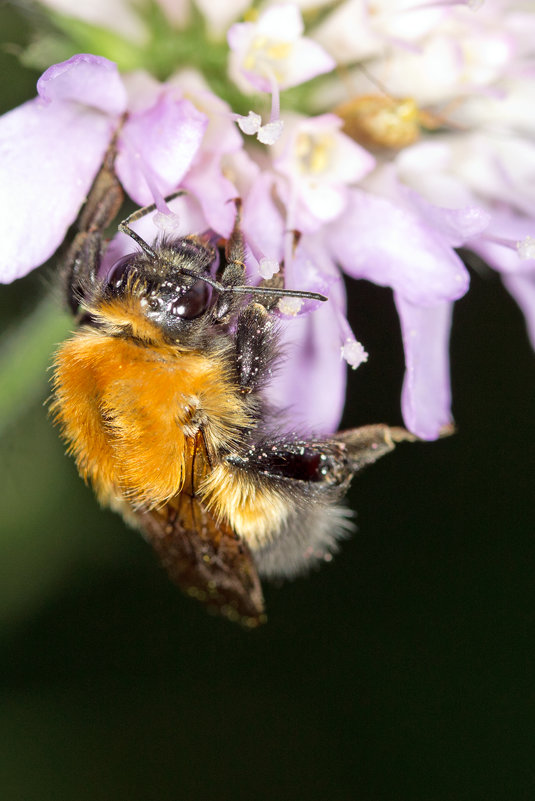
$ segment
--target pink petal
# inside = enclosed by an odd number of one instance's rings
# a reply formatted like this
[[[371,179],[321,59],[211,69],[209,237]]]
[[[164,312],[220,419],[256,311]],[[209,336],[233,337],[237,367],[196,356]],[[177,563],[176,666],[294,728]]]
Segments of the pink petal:
[[[449,367],[449,337],[453,304],[447,302],[428,308],[416,305],[408,301],[400,294],[395,294],[395,301],[400,319],[405,355],[406,370],[402,393],[402,410],[405,423],[408,429],[422,438],[430,440],[438,438],[441,428],[451,423],[451,397]]]
[[[200,146],[207,124],[207,118],[186,99],[175,99],[173,92],[163,94],[151,108],[129,117],[121,134],[116,165],[117,174],[128,194],[140,205],[150,204],[154,198],[148,183],[155,183],[158,191],[165,195],[175,190],[189,168]]]
[[[233,227],[236,211],[235,204],[231,201],[238,196],[237,190],[231,182],[223,176],[219,163],[219,158],[207,156],[199,159],[189,171],[181,184],[196,197],[203,210],[207,222],[206,226],[225,238],[229,237]]]
[[[345,292],[342,281],[331,288],[329,301],[322,304],[319,309],[309,314],[281,321],[281,344],[283,356],[280,365],[267,388],[267,399],[276,407],[282,410],[282,418],[298,433],[319,435],[331,433],[337,429],[344,408],[347,368],[346,364],[340,357],[340,331],[337,312],[345,306]]]
[[[517,250],[513,247],[507,247],[481,237],[468,242],[467,246],[481,257],[492,267],[503,274],[522,273],[532,273],[535,269],[535,259],[521,259]],[[506,207],[493,211],[491,223],[488,233],[494,237],[512,240],[511,244],[522,240],[526,237],[535,235],[535,220]]]
[[[192,101],[198,109],[208,117],[208,126],[205,133],[202,146],[204,151],[216,152],[220,154],[233,152],[243,147],[243,140],[235,126],[230,106],[224,101],[210,91],[209,87],[200,74],[193,69],[189,68],[181,71],[174,76],[167,82],[167,86],[177,86],[180,90],[183,97]]]
[[[467,206],[459,208],[446,208],[431,204],[419,194],[407,188],[405,191],[412,204],[422,217],[428,221],[435,231],[439,233],[446,243],[452,247],[459,247],[465,244],[470,239],[477,236],[487,228],[491,220],[491,214],[485,209],[479,206]]]
[[[24,275],[50,257],[64,239],[67,229],[75,219],[98,170],[113,132],[113,122],[99,112],[77,103],[57,101],[46,106],[38,99],[30,101],[0,118],[0,160],[2,176],[0,183],[0,217],[4,222],[0,268],[0,281],[7,283]]]
[[[524,315],[528,332],[532,346],[535,350],[535,270],[530,273],[503,273],[502,280],[506,288],[517,303]]]
[[[272,196],[273,177],[270,173],[264,172],[259,175],[252,185],[243,202],[242,219],[242,226],[246,239],[254,254],[258,259],[265,257],[279,262],[283,259],[284,222],[279,211],[274,202]]]
[[[112,115],[119,115],[125,111],[127,99],[126,91],[118,71],[116,64],[105,58],[88,54],[78,54],[66,61],[54,65],[45,71],[38,81],[37,89],[40,96],[45,102],[60,101],[71,101],[91,107]]]
[[[412,303],[426,305],[459,298],[467,291],[469,280],[468,273],[461,260],[425,220],[384,198],[355,189],[350,189],[351,198],[346,212],[332,224],[330,239],[334,256],[350,276],[357,278],[365,278],[377,284],[391,287]]]

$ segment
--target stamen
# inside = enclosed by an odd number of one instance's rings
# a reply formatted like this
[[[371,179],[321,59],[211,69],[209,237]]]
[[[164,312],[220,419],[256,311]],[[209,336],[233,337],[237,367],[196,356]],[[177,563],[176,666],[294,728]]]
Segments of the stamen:
[[[353,369],[355,369],[368,360],[368,354],[361,343],[356,339],[350,326],[346,318],[341,311],[337,310],[337,316],[342,335],[341,356],[349,365]]]
[[[232,119],[236,121],[243,133],[247,135],[252,135],[256,134],[258,141],[267,145],[273,145],[281,136],[284,124],[280,117],[280,95],[278,82],[275,74],[272,68],[267,64],[262,63],[262,70],[270,83],[270,89],[272,102],[271,106],[270,121],[262,126],[262,119],[260,115],[250,110],[247,116],[232,114]]]
[[[350,365],[352,369],[356,369],[361,364],[367,362],[368,358],[368,354],[365,350],[361,343],[354,339],[347,339],[345,343],[341,348],[341,357]]]
[[[518,253],[520,260],[530,260],[535,259],[535,238],[527,235],[524,239],[516,243]]]
[[[259,272],[262,278],[269,280],[277,273],[280,271],[280,267],[279,263],[275,260],[269,259],[265,257],[261,257],[259,264]]]
[[[281,136],[284,124],[282,120],[278,120],[266,124],[260,128],[257,137],[260,142],[267,145],[273,145]]]
[[[232,114],[232,119],[236,121],[240,129],[244,134],[249,135],[257,134],[261,126],[261,116],[250,109],[247,116]]]
[[[297,316],[301,309],[303,305],[303,301],[299,298],[295,297],[282,297],[278,302],[278,307],[281,312],[282,313],[289,316]]]
[[[275,143],[279,138],[283,129],[283,124],[282,120],[278,120],[270,122],[261,126],[262,117],[250,109],[247,116],[235,114],[230,115],[234,121],[236,121],[241,131],[247,135],[252,135],[256,134],[258,141],[264,144],[271,145]]]
[[[515,240],[486,234],[480,238],[485,241],[505,247],[516,251],[520,260],[531,260],[535,259],[535,237],[528,235],[522,240]]]

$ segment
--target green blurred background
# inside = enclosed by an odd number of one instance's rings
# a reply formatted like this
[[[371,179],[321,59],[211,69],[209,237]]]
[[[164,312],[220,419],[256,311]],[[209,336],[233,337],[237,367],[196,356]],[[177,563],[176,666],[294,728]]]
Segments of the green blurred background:
[[[469,295],[457,304],[452,343],[454,409],[459,434],[443,442],[402,447],[356,480],[349,500],[358,511],[359,530],[332,564],[303,580],[266,590],[270,622],[261,630],[248,633],[207,615],[169,584],[143,540],[111,513],[101,511],[67,459],[44,410],[48,341],[60,340],[65,320],[43,333],[42,352],[21,348],[16,352],[42,365],[42,381],[28,401],[16,400],[16,411],[2,435],[0,473],[0,537],[1,705],[0,794],[9,801],[112,801],[203,801],[207,799],[341,799],[413,801],[535,798],[535,544],[533,516],[535,363],[520,313],[494,274],[478,266]],[[345,426],[382,421],[398,423],[403,364],[396,317],[390,293],[362,282],[351,286],[352,325],[373,358],[352,375]],[[50,287],[46,268],[0,291],[1,325],[0,366],[12,360],[15,326],[35,311]],[[20,68],[12,48],[0,51],[0,102],[2,111],[33,95],[37,74]],[[24,21],[13,7],[0,7],[0,28],[4,42],[24,42]]]

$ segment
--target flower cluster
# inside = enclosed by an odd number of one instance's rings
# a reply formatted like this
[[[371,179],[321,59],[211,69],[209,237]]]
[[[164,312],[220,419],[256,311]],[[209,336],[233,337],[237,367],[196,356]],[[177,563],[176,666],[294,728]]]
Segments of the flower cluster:
[[[228,85],[239,91],[249,113],[240,113],[209,86],[200,71],[184,66],[162,83],[144,70],[121,73],[114,62],[97,55],[77,55],[46,70],[38,82],[38,97],[0,118],[3,181],[0,190],[4,224],[0,280],[11,281],[44,262],[55,252],[79,211],[113,136],[117,139],[116,172],[127,194],[139,205],[156,202],[158,213],[135,224],[149,242],[163,229],[179,235],[209,230],[228,238],[234,221],[234,198],[241,198],[248,271],[254,283],[282,271],[286,287],[325,293],[330,302],[322,305],[285,300],[279,304],[287,363],[269,386],[273,402],[290,410],[297,425],[325,433],[337,427],[344,402],[346,362],[356,368],[369,357],[346,322],[343,274],[392,288],[400,320],[407,367],[401,406],[407,427],[423,438],[434,439],[451,420],[448,345],[453,303],[469,289],[469,275],[456,249],[469,248],[502,274],[505,284],[523,310],[535,346],[535,126],[530,110],[534,100],[535,12],[519,3],[501,0],[488,4],[392,0],[300,3],[264,4],[258,16],[233,23],[249,3],[225,3],[225,15],[213,10],[220,4],[199,3],[212,34],[226,32],[228,44]],[[177,28],[187,24],[189,5],[161,1]],[[131,241],[118,233],[106,254],[107,265],[131,249]],[[291,111],[284,103],[286,89],[308,89],[293,97]],[[187,191],[167,204],[163,198],[179,188]],[[121,13],[134,14],[128,3],[120,2]],[[139,25],[132,37],[144,37]]]

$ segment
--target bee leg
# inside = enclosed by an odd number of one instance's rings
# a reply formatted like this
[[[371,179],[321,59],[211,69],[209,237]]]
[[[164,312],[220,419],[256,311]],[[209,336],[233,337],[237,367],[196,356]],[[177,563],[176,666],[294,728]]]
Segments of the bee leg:
[[[63,266],[63,279],[67,303],[75,315],[82,300],[91,294],[92,288],[96,282],[102,256],[103,244],[103,232],[116,216],[122,204],[124,196],[122,188],[114,172],[115,150],[115,143],[112,143],[107,153],[103,164],[93,183],[82,211],[75,225],[77,231],[69,247]]]
[[[236,198],[236,216],[233,230],[225,246],[225,266],[219,277],[220,285],[227,289],[243,285],[246,271],[245,260],[245,248],[244,241],[240,226],[241,218],[241,201]],[[221,292],[215,307],[215,317],[219,320],[231,315],[243,302],[243,296],[235,295],[231,292]]]
[[[238,315],[235,341],[236,353],[236,362],[240,387],[245,391],[250,392],[258,388],[262,381],[270,378],[270,367],[277,355],[277,346],[278,334],[275,320],[262,304],[256,302],[252,302]]]

